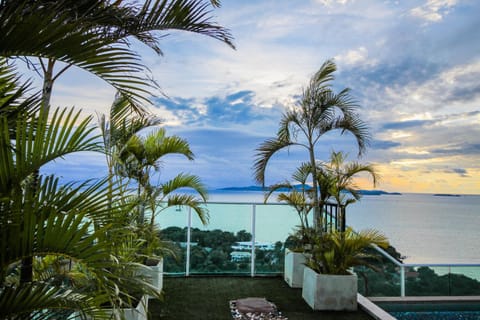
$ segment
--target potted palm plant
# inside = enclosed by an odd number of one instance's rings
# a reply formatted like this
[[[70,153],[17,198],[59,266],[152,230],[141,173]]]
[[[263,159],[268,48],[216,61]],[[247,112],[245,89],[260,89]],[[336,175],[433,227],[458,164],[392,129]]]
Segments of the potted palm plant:
[[[288,190],[284,192],[277,193],[277,201],[286,203],[294,208],[299,218],[300,223],[295,231],[287,240],[285,246],[284,275],[284,279],[290,287],[297,288],[301,288],[303,281],[303,271],[305,266],[306,258],[311,241],[309,241],[314,230],[309,223],[309,214],[313,206],[312,195],[313,189],[307,185],[307,179],[310,174],[309,164],[302,164],[292,175],[292,179],[296,184],[288,182],[281,183],[271,186],[265,197],[265,203],[274,192],[284,190]]]
[[[349,271],[352,267],[360,265],[376,269],[370,262],[372,258],[377,257],[365,250],[372,245],[376,245],[383,248],[388,248],[388,241],[386,237],[377,230],[367,229],[356,233],[352,228],[348,228],[343,232],[334,230],[328,233],[324,233],[318,236],[315,240],[312,248],[311,255],[306,264],[303,281],[302,296],[309,306],[315,310],[344,310],[353,311],[357,309],[357,276]]]
[[[139,270],[138,274],[149,280],[151,284],[160,291],[162,290],[163,264],[163,253],[172,253],[164,244],[159,237],[160,230],[155,220],[158,214],[167,208],[174,206],[187,206],[193,209],[204,224],[208,222],[208,212],[202,205],[207,199],[207,192],[199,177],[190,174],[180,173],[173,178],[164,182],[152,183],[153,176],[159,177],[163,159],[168,156],[174,154],[183,156],[190,160],[194,160],[194,155],[187,141],[177,136],[169,136],[164,128],[154,128],[160,123],[159,119],[148,113],[137,111],[145,109],[131,100],[128,96],[119,93],[111,106],[109,116],[104,115],[100,117],[100,123],[109,173],[108,178],[111,186],[115,183],[124,186],[124,190],[132,195],[129,199],[131,216],[124,223],[134,229],[138,240],[141,244],[137,253],[137,261],[145,266]],[[142,134],[142,130],[151,130],[146,134]],[[185,193],[186,189],[193,192]]]

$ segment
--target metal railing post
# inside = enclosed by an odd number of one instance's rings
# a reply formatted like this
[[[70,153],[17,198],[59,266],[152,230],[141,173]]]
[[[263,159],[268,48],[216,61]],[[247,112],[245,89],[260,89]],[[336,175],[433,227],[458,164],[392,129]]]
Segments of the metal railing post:
[[[256,237],[255,233],[256,217],[256,204],[253,204],[252,209],[252,220],[251,218],[252,223],[251,227],[252,233],[252,239],[251,258],[251,277],[254,277],[255,275],[255,241]]]
[[[452,277],[451,271],[451,267],[453,266],[448,266],[448,293],[450,297],[452,295],[451,280],[451,275]]]
[[[402,265],[400,271],[401,290],[401,297],[405,297],[405,266]]]
[[[186,267],[185,265],[186,274],[187,278],[190,274],[190,261],[191,233],[191,207],[188,208],[187,221],[187,238],[186,257]]]

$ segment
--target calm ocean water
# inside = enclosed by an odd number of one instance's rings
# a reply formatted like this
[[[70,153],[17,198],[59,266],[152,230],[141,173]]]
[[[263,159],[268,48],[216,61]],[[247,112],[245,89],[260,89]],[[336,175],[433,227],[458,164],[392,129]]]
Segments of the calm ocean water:
[[[405,262],[410,263],[480,263],[480,196],[445,197],[428,194],[404,194],[400,195],[365,196],[358,202],[347,208],[347,224],[358,230],[365,228],[374,228],[382,231],[390,240],[391,244],[406,257]],[[192,225],[205,230],[221,229],[234,232],[244,229],[251,232],[252,226],[251,220],[252,206],[240,203],[263,203],[263,192],[229,191],[211,191],[209,202],[232,202],[239,203],[235,205],[209,204],[210,224],[204,228],[196,217],[192,217]],[[298,216],[287,206],[258,204],[256,208],[256,240],[263,242],[284,241],[294,226],[298,224]],[[187,219],[186,209],[175,208],[161,214],[158,220],[162,228],[173,225],[185,226]]]

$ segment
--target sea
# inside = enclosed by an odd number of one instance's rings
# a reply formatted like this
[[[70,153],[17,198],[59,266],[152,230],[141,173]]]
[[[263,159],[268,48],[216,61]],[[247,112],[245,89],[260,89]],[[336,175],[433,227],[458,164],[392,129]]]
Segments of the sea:
[[[388,238],[391,244],[405,257],[403,262],[411,264],[480,264],[480,195],[462,195],[458,196],[408,193],[397,195],[390,194],[374,195],[364,195],[361,200],[347,207],[347,224],[357,230],[372,228],[383,232]],[[264,193],[259,191],[238,191],[214,190],[209,193],[208,207],[210,218],[209,224],[204,226],[193,212],[190,225],[205,230],[219,229],[234,232],[242,230],[255,233],[255,240],[259,242],[272,243],[285,240],[299,223],[298,216],[290,206],[277,204],[273,195],[267,204],[264,204]],[[176,226],[185,227],[188,223],[188,210],[184,208],[171,208],[159,214],[157,220],[161,227]],[[256,223],[252,224],[253,212]]]

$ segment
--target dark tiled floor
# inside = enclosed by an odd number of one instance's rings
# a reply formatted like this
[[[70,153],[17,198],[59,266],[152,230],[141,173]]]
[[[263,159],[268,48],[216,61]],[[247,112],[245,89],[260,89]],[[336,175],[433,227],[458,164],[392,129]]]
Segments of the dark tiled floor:
[[[270,278],[228,277],[191,277],[187,278],[164,278],[164,284],[165,298],[163,302],[149,300],[150,320],[159,319],[180,320],[184,319],[195,320],[201,320],[232,319],[229,307],[229,300],[248,297],[264,297],[275,304],[278,308],[289,320],[330,319],[368,320],[372,320],[366,313],[360,310],[356,312],[313,312],[301,297],[301,289],[292,289],[280,277]]]

